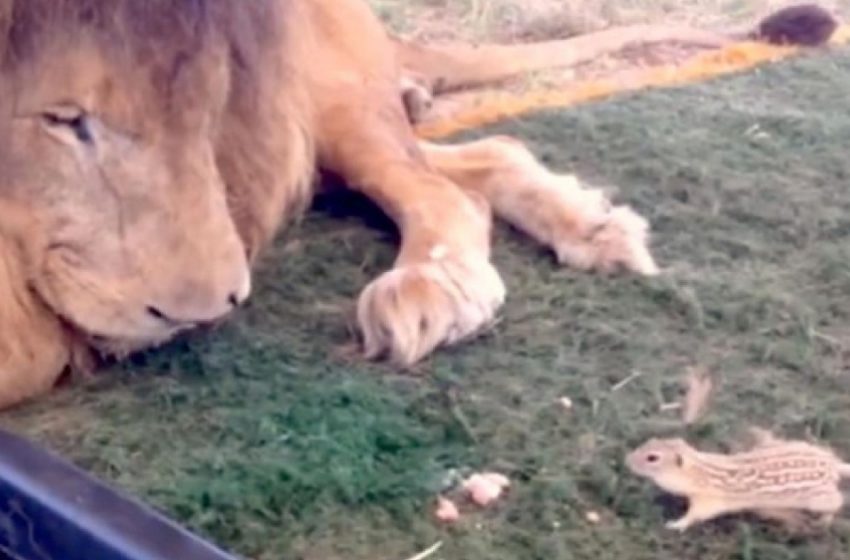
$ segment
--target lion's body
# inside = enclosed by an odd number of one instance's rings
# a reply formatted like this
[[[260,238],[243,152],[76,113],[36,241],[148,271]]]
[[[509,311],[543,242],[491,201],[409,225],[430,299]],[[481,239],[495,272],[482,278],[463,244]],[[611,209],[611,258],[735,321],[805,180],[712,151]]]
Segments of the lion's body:
[[[0,0],[0,127],[7,141],[0,150],[0,407],[46,392],[66,368],[89,363],[97,353],[122,354],[166,341],[182,330],[218,320],[249,296],[251,266],[282,225],[305,208],[311,197],[316,169],[327,169],[341,175],[348,185],[375,201],[399,226],[403,240],[395,266],[365,287],[358,303],[358,317],[367,356],[387,356],[402,366],[412,364],[439,346],[469,337],[490,323],[506,295],[504,287],[489,258],[491,211],[551,247],[562,262],[585,269],[611,270],[620,267],[648,275],[658,271],[647,248],[647,223],[627,207],[613,207],[601,192],[582,188],[573,176],[550,173],[516,140],[495,137],[463,145],[439,146],[415,139],[398,87],[407,74],[424,75],[429,88],[462,85],[541,65],[540,52],[552,53],[553,45],[521,50],[508,69],[498,65],[510,52],[494,47],[484,52],[448,48],[419,50],[389,37],[363,0],[193,0]],[[572,52],[556,63],[568,63],[582,53]]]

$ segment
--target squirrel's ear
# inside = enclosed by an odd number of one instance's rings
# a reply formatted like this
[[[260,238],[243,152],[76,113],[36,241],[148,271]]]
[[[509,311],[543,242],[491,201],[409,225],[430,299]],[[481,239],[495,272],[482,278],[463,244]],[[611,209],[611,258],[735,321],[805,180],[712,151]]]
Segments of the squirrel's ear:
[[[675,453],[675,460],[676,466],[680,468],[684,466],[684,458],[683,454],[679,453]]]

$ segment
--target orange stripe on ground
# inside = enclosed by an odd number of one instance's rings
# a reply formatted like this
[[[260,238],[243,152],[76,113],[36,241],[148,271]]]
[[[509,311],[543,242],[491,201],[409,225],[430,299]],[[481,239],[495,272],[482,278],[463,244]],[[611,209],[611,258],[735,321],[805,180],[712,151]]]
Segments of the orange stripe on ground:
[[[795,47],[783,47],[754,42],[742,42],[715,50],[698,54],[682,63],[628,71],[611,78],[598,78],[577,81],[565,87],[517,93],[501,92],[487,94],[475,99],[474,105],[462,108],[446,119],[422,123],[416,127],[417,134],[424,139],[442,138],[459,132],[545,109],[573,106],[580,103],[602,99],[618,93],[650,88],[669,87],[694,83],[715,77],[742,71],[764,64],[788,58],[801,50]],[[832,37],[831,44],[846,44],[850,38],[850,25],[840,27]]]

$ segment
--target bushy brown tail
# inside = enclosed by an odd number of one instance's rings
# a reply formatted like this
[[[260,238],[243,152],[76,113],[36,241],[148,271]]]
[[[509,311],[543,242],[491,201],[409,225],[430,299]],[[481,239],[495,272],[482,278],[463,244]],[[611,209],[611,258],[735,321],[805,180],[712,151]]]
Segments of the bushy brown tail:
[[[503,45],[491,44],[477,46],[462,44],[425,45],[398,41],[398,51],[405,70],[421,79],[436,93],[495,82],[523,73],[541,70],[571,67],[620,50],[632,45],[665,42],[677,42],[696,46],[721,47],[743,37],[710,32],[689,27],[661,25],[633,25],[613,28],[566,39],[524,44]],[[837,22],[826,10],[816,5],[806,4],[782,9],[761,21],[755,30],[747,34],[747,38],[774,43],[813,46],[827,42],[837,27]]]

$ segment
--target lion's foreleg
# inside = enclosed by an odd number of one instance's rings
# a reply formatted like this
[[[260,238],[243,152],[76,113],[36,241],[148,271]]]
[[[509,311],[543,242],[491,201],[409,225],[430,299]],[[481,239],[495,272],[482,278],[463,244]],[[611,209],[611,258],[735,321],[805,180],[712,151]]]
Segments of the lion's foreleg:
[[[16,253],[10,251],[8,245],[0,240],[0,409],[14,405],[24,400],[47,392],[52,388],[71,359],[71,352],[69,342],[58,320],[37,300],[27,287],[24,271]]]
[[[415,139],[401,116],[392,126],[385,120],[370,121],[367,115],[351,114],[352,122],[345,124],[343,115],[327,120],[347,129],[337,134],[329,133],[325,138],[333,139],[323,152],[325,164],[343,176],[348,184],[374,201],[397,223],[402,235],[402,242],[394,267],[377,278],[364,289],[358,301],[358,320],[367,356],[375,358],[386,356],[399,365],[413,364],[439,346],[456,342],[478,333],[492,321],[505,296],[505,288],[498,273],[490,262],[491,213],[488,205],[478,198],[471,197],[445,177],[429,169],[417,148]]]
[[[492,206],[497,215],[555,251],[560,262],[580,269],[609,271],[621,267],[646,275],[657,274],[657,267],[647,246],[648,223],[627,206],[614,206],[602,190],[585,188],[575,176],[554,173],[545,168],[522,143],[511,138],[498,136],[458,145],[439,145],[422,141],[420,145],[428,161],[435,169],[465,189],[482,195]]]

